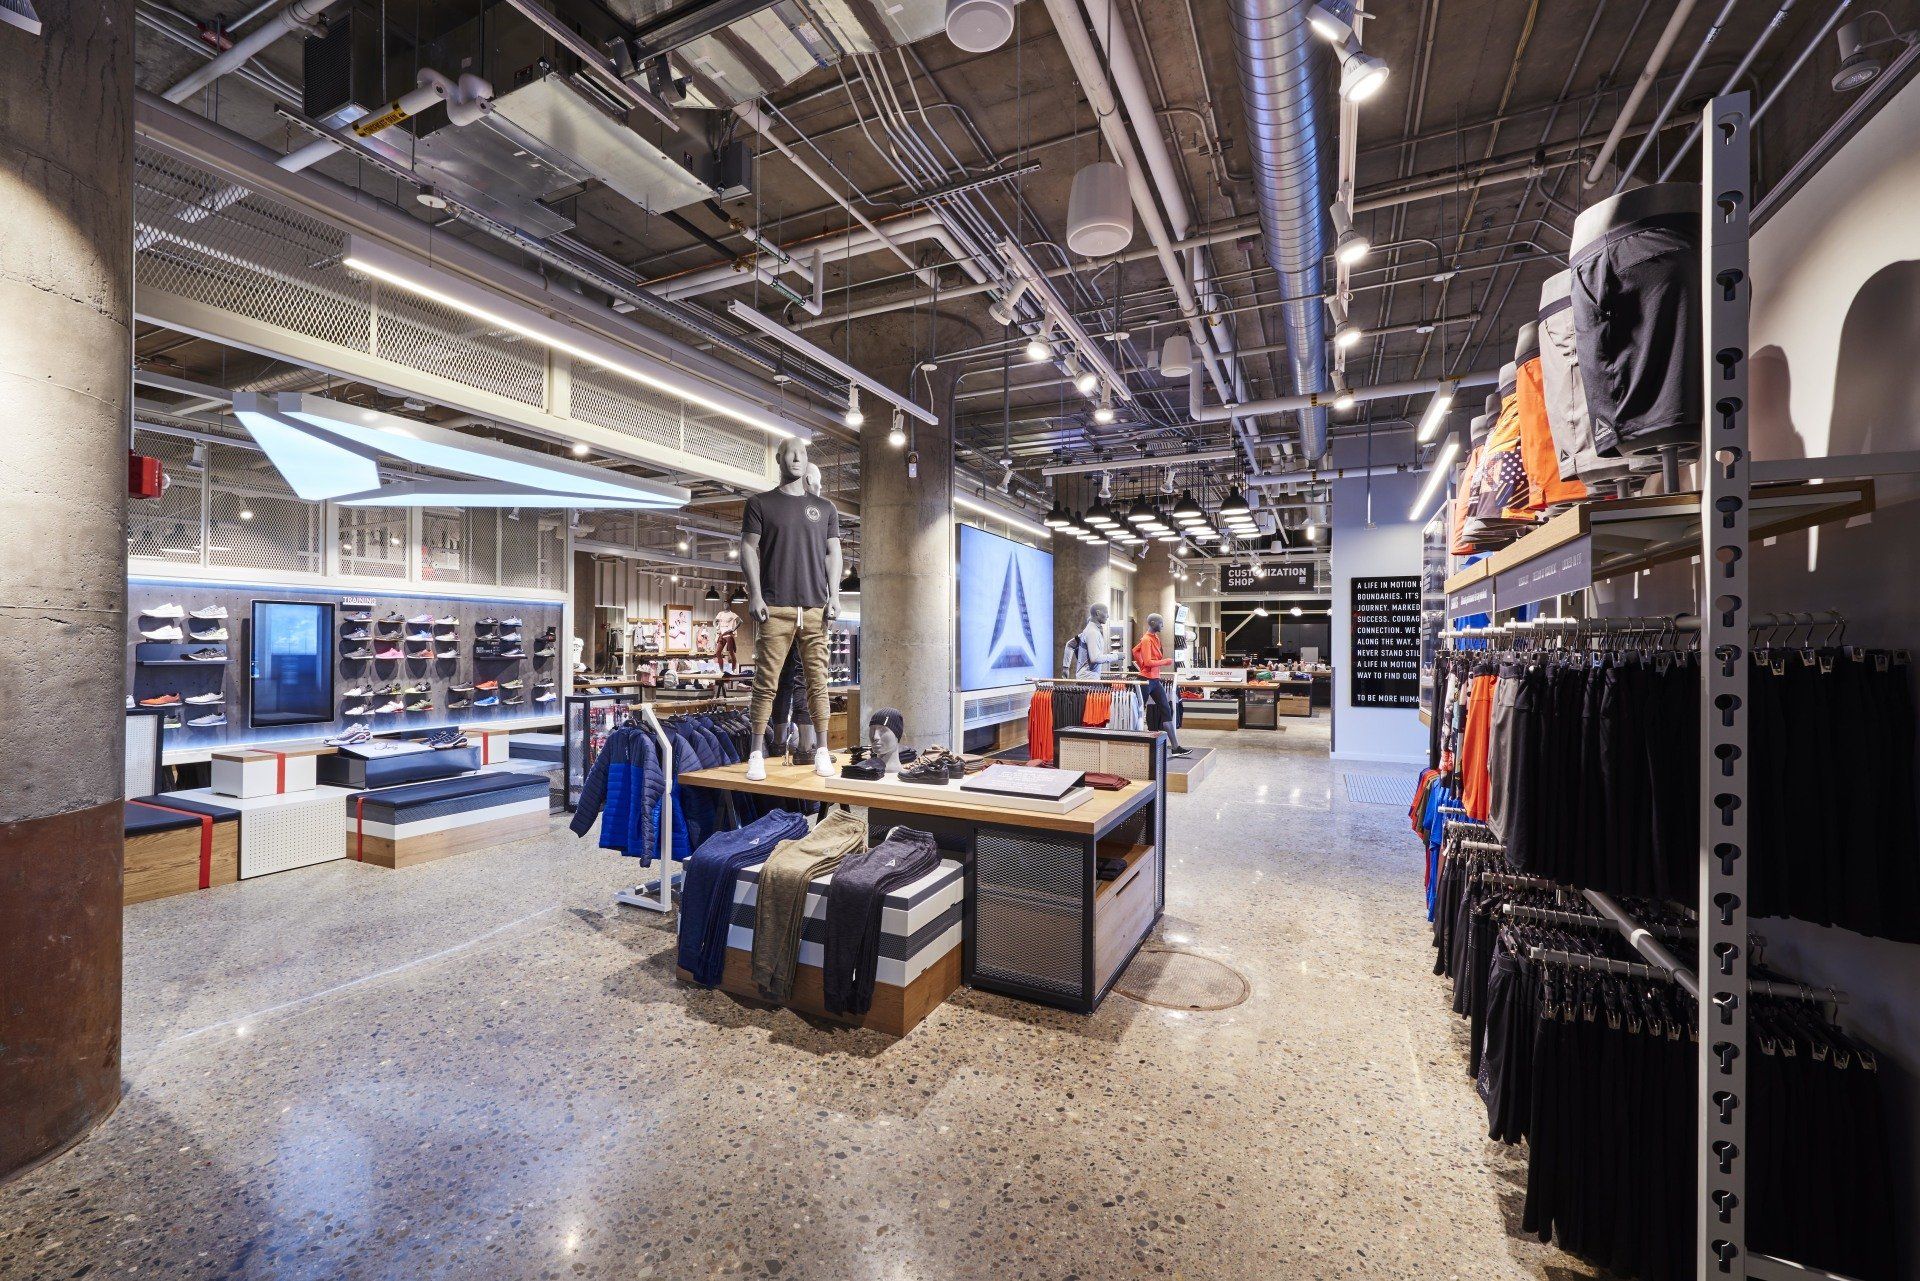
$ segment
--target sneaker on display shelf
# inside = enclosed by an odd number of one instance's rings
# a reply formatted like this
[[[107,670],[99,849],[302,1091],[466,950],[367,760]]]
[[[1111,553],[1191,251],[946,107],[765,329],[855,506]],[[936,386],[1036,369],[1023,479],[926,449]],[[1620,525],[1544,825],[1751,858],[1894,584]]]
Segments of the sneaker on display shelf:
[[[498,705],[500,701],[498,697],[494,695],[490,695],[479,699],[474,702],[473,706],[494,706]]]
[[[423,614],[410,617],[405,620],[409,625],[431,625],[434,620],[431,614]]]
[[[344,691],[344,697],[351,698],[365,697],[376,692],[373,687],[365,685],[358,685]]]
[[[172,602],[168,602],[153,608],[140,611],[140,617],[162,619],[180,619],[185,616],[185,612],[181,606]]]
[[[182,629],[177,625],[168,624],[157,628],[140,630],[140,635],[148,641],[163,642],[180,642],[184,636]]]
[[[437,750],[444,750],[462,748],[468,746],[467,736],[457,728],[449,727],[432,732],[423,740],[427,746]]]
[[[370,648],[363,647],[357,650],[347,652],[342,655],[343,660],[362,661],[370,660],[375,657],[374,653]]]
[[[423,701],[415,703],[409,703],[405,709],[408,713],[427,713],[434,710],[434,706],[431,701]]]
[[[409,643],[432,643],[434,638],[431,632],[415,632],[409,631],[404,638]]]
[[[483,618],[477,622],[476,626],[480,628],[494,628],[499,626],[499,620],[492,618]]]
[[[457,630],[447,631],[444,630],[436,632],[435,639],[442,642],[457,642],[459,635]]]
[[[522,649],[515,648],[503,651],[496,656],[502,659],[522,659],[528,656]]]
[[[229,616],[227,609],[219,605],[209,605],[190,611],[189,617],[200,620],[226,620]]]
[[[516,698],[510,698],[504,701],[504,706],[508,706],[515,707],[523,705],[526,701],[524,697],[518,697]]]
[[[435,625],[442,627],[457,627],[459,622],[457,618],[449,616],[439,618],[434,620]]]
[[[371,638],[371,634],[366,627],[359,627],[342,634],[342,639],[350,641],[364,641]]]
[[[448,706],[449,710],[455,710],[464,709],[472,706],[472,701],[469,699],[457,699],[449,702]]]
[[[436,652],[437,659],[441,661],[448,661],[455,660],[459,657],[459,653],[457,649],[441,649]]]
[[[754,751],[749,756],[745,776],[748,781],[763,781],[766,777],[765,755],[760,751]]]
[[[557,700],[557,695],[551,692],[547,692],[536,696],[533,701],[537,704],[543,704],[552,702]]]
[[[471,692],[475,687],[471,684],[453,684],[448,687],[450,693],[464,693]]]
[[[814,757],[814,770],[817,776],[830,778],[836,776],[837,772],[830,749],[823,746],[816,749]]]
[[[221,648],[207,647],[189,651],[183,656],[186,661],[211,663],[216,662],[224,663],[227,658],[227,652]]]
[[[396,647],[389,645],[377,651],[374,656],[381,660],[397,660],[404,657],[403,651]]]
[[[210,692],[187,697],[183,701],[188,704],[198,705],[224,704],[224,696],[218,692]]]
[[[430,693],[430,687],[423,683],[415,683],[404,684],[391,692],[396,693],[404,697],[416,696]]]
[[[373,709],[375,714],[390,714],[403,710],[404,704],[396,699],[390,699]]]
[[[338,746],[350,746],[366,743],[372,739],[370,728],[363,724],[351,724],[340,733],[326,740],[329,745]]]
[[[228,723],[224,714],[214,713],[189,720],[185,723],[190,727],[201,728],[223,727]]]
[[[513,690],[524,688],[524,681],[518,678],[507,680],[501,683],[500,687],[504,689]]]
[[[184,722],[179,713],[171,713],[162,718],[163,728],[167,730],[177,730],[184,727]]]
[[[373,615],[369,612],[362,611],[360,612],[354,612],[343,615],[343,621],[365,623],[373,621]]]
[[[489,691],[499,688],[499,682],[496,680],[484,680],[477,683],[472,687],[484,691]]]
[[[542,659],[547,659],[555,656],[556,651],[551,648],[544,648],[534,651],[534,657]]]
[[[179,705],[182,701],[178,693],[167,693],[139,700],[139,705],[143,707],[170,707]]]
[[[132,695],[127,695],[125,701],[125,707],[130,710],[135,707],[135,701]]]
[[[389,612],[381,617],[380,621],[384,624],[400,623],[405,621],[405,617],[396,610]]]
[[[504,644],[520,644],[522,640],[521,634],[516,633],[503,633],[497,639]]]
[[[196,642],[223,642],[229,639],[229,630],[223,626],[212,630],[203,632],[189,630],[189,638]]]
[[[348,717],[369,716],[375,713],[371,704],[363,704],[358,706],[344,709],[342,714]]]
[[[516,628],[522,626],[522,620],[517,617],[508,618],[501,621],[501,625],[506,628]]]

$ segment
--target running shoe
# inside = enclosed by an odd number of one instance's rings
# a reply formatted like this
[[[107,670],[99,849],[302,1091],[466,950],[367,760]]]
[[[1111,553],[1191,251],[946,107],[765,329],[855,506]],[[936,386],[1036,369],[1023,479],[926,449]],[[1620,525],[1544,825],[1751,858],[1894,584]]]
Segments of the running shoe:
[[[340,733],[326,740],[329,745],[338,746],[350,746],[369,742],[372,737],[369,727],[363,724],[350,724]]]
[[[497,637],[498,641],[504,644],[517,644],[521,642],[522,638],[518,632],[509,634],[504,633]]]
[[[177,730],[184,727],[184,721],[179,713],[170,713],[163,717],[162,722],[163,728],[167,730]]]
[[[367,628],[360,627],[342,634],[342,639],[350,641],[365,641],[371,639],[371,634]]]
[[[373,709],[374,714],[389,714],[404,710],[404,704],[396,699],[391,699]]]
[[[455,648],[438,650],[436,656],[438,660],[445,661],[454,660],[458,658],[460,652]]]
[[[459,622],[457,618],[449,616],[450,617],[442,617],[434,620],[435,625],[442,627],[457,627]]]
[[[557,682],[551,679],[545,679],[536,682],[536,688],[552,688]]]
[[[406,655],[409,660],[416,661],[433,661],[436,656],[434,649],[429,648],[422,650],[409,649]]]
[[[476,623],[476,627],[481,628],[497,628],[499,625],[499,620],[492,618],[485,618],[480,620]]]
[[[500,703],[499,697],[492,695],[478,699],[474,702],[474,706],[480,707],[495,706]]]
[[[431,625],[434,620],[432,614],[423,614],[410,617],[404,620],[411,625]]]
[[[524,697],[505,699],[504,706],[519,706],[524,705],[526,701]]]
[[[188,616],[193,619],[204,620],[224,620],[230,617],[225,607],[216,604],[192,610]],[[175,613],[172,617],[179,617]]]
[[[229,630],[223,626],[212,630],[203,632],[189,630],[189,638],[196,642],[223,642],[229,639]]]
[[[192,705],[211,705],[224,703],[224,696],[218,692],[210,692],[186,697],[182,702]]]
[[[189,727],[202,728],[222,727],[228,723],[224,714],[216,713],[190,719],[186,723]]]
[[[552,702],[557,700],[558,695],[552,692],[548,692],[536,696],[533,701],[537,704],[543,704]]]
[[[393,645],[388,645],[375,653],[374,657],[383,660],[397,660],[404,657],[403,651]]]
[[[417,632],[409,631],[404,638],[407,642],[416,643],[431,643],[434,639],[432,632]]]
[[[427,713],[434,710],[434,704],[429,700],[408,703],[404,709],[409,713]]]
[[[450,693],[469,693],[473,691],[474,687],[472,684],[453,684],[448,687]]]
[[[434,732],[426,737],[424,741],[428,746],[437,750],[444,750],[462,748],[468,746],[467,736],[457,728],[449,727]]]
[[[143,707],[170,707],[179,705],[182,701],[180,696],[176,693],[168,693],[139,700],[139,705]]]
[[[508,650],[502,651],[497,657],[501,659],[523,659],[528,656],[524,651],[516,647]]]
[[[403,697],[413,697],[431,693],[429,686],[423,683],[410,683],[390,692],[396,693]]]
[[[211,663],[216,662],[225,662],[227,658],[227,653],[224,648],[212,647],[204,647],[187,652],[182,656],[187,661]]]
[[[365,703],[358,706],[344,709],[343,715],[351,717],[371,716],[375,711],[370,703]]]
[[[172,619],[177,620],[185,617],[185,612],[181,606],[172,602],[168,602],[159,606],[141,611],[141,617],[160,619]]]
[[[500,687],[509,690],[516,690],[524,688],[524,681],[520,679],[516,678],[507,680],[501,683]]]
[[[374,652],[370,649],[363,646],[362,648],[342,654],[342,659],[353,661],[363,661],[370,660],[375,657]]]
[[[388,625],[402,623],[406,621],[405,617],[396,610],[383,615],[379,620],[382,625]]]
[[[132,695],[127,695],[125,699],[125,708],[128,710],[132,710],[135,706],[135,701]]]
[[[451,642],[459,640],[459,635],[457,630],[443,630],[435,632],[435,640],[443,642]]]
[[[534,657],[541,659],[548,659],[554,657],[556,652],[553,648],[549,647],[534,651]]]
[[[463,699],[451,700],[448,705],[449,710],[455,710],[464,709],[472,706],[472,699]]]
[[[517,617],[502,620],[501,626],[508,628],[517,628],[522,626],[522,620]]]
[[[145,640],[157,642],[178,642],[184,639],[184,634],[180,626],[172,624],[150,629],[141,629],[140,634]]]
[[[491,691],[499,688],[499,682],[496,680],[485,680],[476,683],[474,688],[484,691]]]
[[[372,613],[365,611],[347,613],[343,617],[343,621],[365,623],[373,621]]]
[[[359,685],[343,691],[346,698],[356,698],[365,697],[377,692],[373,687],[366,685]]]

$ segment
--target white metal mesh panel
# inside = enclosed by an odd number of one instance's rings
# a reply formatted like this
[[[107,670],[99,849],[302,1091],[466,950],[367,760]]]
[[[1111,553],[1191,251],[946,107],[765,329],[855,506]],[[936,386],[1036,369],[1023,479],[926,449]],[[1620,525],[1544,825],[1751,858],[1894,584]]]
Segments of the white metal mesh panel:
[[[130,501],[128,507],[129,555],[159,559],[182,565],[200,565],[202,558],[202,494],[205,467],[197,460],[204,455],[190,441],[149,432],[137,432],[134,447],[141,453],[158,458],[169,484],[159,499]]]
[[[763,433],[715,415],[689,416],[682,447],[694,455],[751,471],[758,471],[765,466],[768,437]]]
[[[208,511],[207,560],[209,564],[318,574],[324,572],[321,505],[298,500],[274,466],[262,454],[246,448],[210,447],[211,482]]]
[[[338,509],[340,544],[339,568],[343,574],[372,577],[403,578],[407,571],[408,513],[406,508],[378,507],[343,507]]]
[[[571,367],[571,414],[577,419],[666,447],[682,448],[682,402],[636,389],[635,383],[588,364],[574,362]]]
[[[494,509],[426,508],[422,514],[422,577],[438,581],[494,585],[498,580],[496,558],[502,513]]]
[[[559,562],[564,553],[565,512],[535,511],[529,509],[522,512],[519,520],[502,520],[500,527],[500,586],[534,588],[562,587],[565,583],[555,580],[564,572]]]
[[[544,349],[521,340],[515,335],[493,331],[465,315],[402,290],[377,286],[378,315],[376,355],[400,364],[538,407],[545,405],[546,362]]]
[[[317,338],[366,351],[369,344],[371,315],[368,286],[338,265],[346,237],[337,228],[279,202],[247,191],[201,169],[144,146],[136,150],[136,287],[173,294]]]

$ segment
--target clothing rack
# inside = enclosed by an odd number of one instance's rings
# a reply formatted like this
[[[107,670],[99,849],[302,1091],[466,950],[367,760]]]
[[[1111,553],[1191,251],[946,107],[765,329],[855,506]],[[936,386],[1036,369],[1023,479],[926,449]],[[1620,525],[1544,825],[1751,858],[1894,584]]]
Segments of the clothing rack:
[[[1569,618],[1540,618],[1480,626],[1448,627],[1441,632],[1442,639],[1518,639],[1570,635],[1576,638],[1584,636],[1600,640],[1653,633],[1696,634],[1702,629],[1699,615],[1687,613],[1660,616],[1614,616],[1583,619]],[[1789,642],[1794,632],[1804,628],[1807,633],[1805,643],[1811,644],[1815,629],[1826,628],[1826,643],[1832,643],[1844,635],[1847,620],[1837,609],[1817,612],[1789,612],[1750,615],[1746,625],[1748,631],[1786,632]]]
[[[1044,686],[1104,687],[1118,685],[1143,686],[1149,683],[1143,679],[1087,677],[1089,678],[1029,678],[1025,683]]]
[[[661,815],[659,827],[660,875],[657,880],[624,888],[614,894],[615,902],[665,914],[674,910],[674,884],[677,875],[673,870],[673,813],[672,782],[675,777],[672,743],[661,726],[651,703],[629,703],[627,707],[628,716],[650,732],[660,750],[662,770],[668,784],[663,790],[660,802]]]

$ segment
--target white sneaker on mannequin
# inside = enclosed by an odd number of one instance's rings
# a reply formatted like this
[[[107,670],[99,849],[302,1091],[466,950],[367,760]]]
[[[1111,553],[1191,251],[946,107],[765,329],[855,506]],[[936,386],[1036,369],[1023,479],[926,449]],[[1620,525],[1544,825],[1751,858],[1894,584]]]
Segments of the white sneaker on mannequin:
[[[838,772],[833,760],[831,751],[827,747],[821,746],[816,749],[814,757],[814,768],[817,775],[828,778],[836,777]]]
[[[766,777],[765,755],[759,750],[751,753],[748,759],[745,777],[749,781],[764,781]]]

